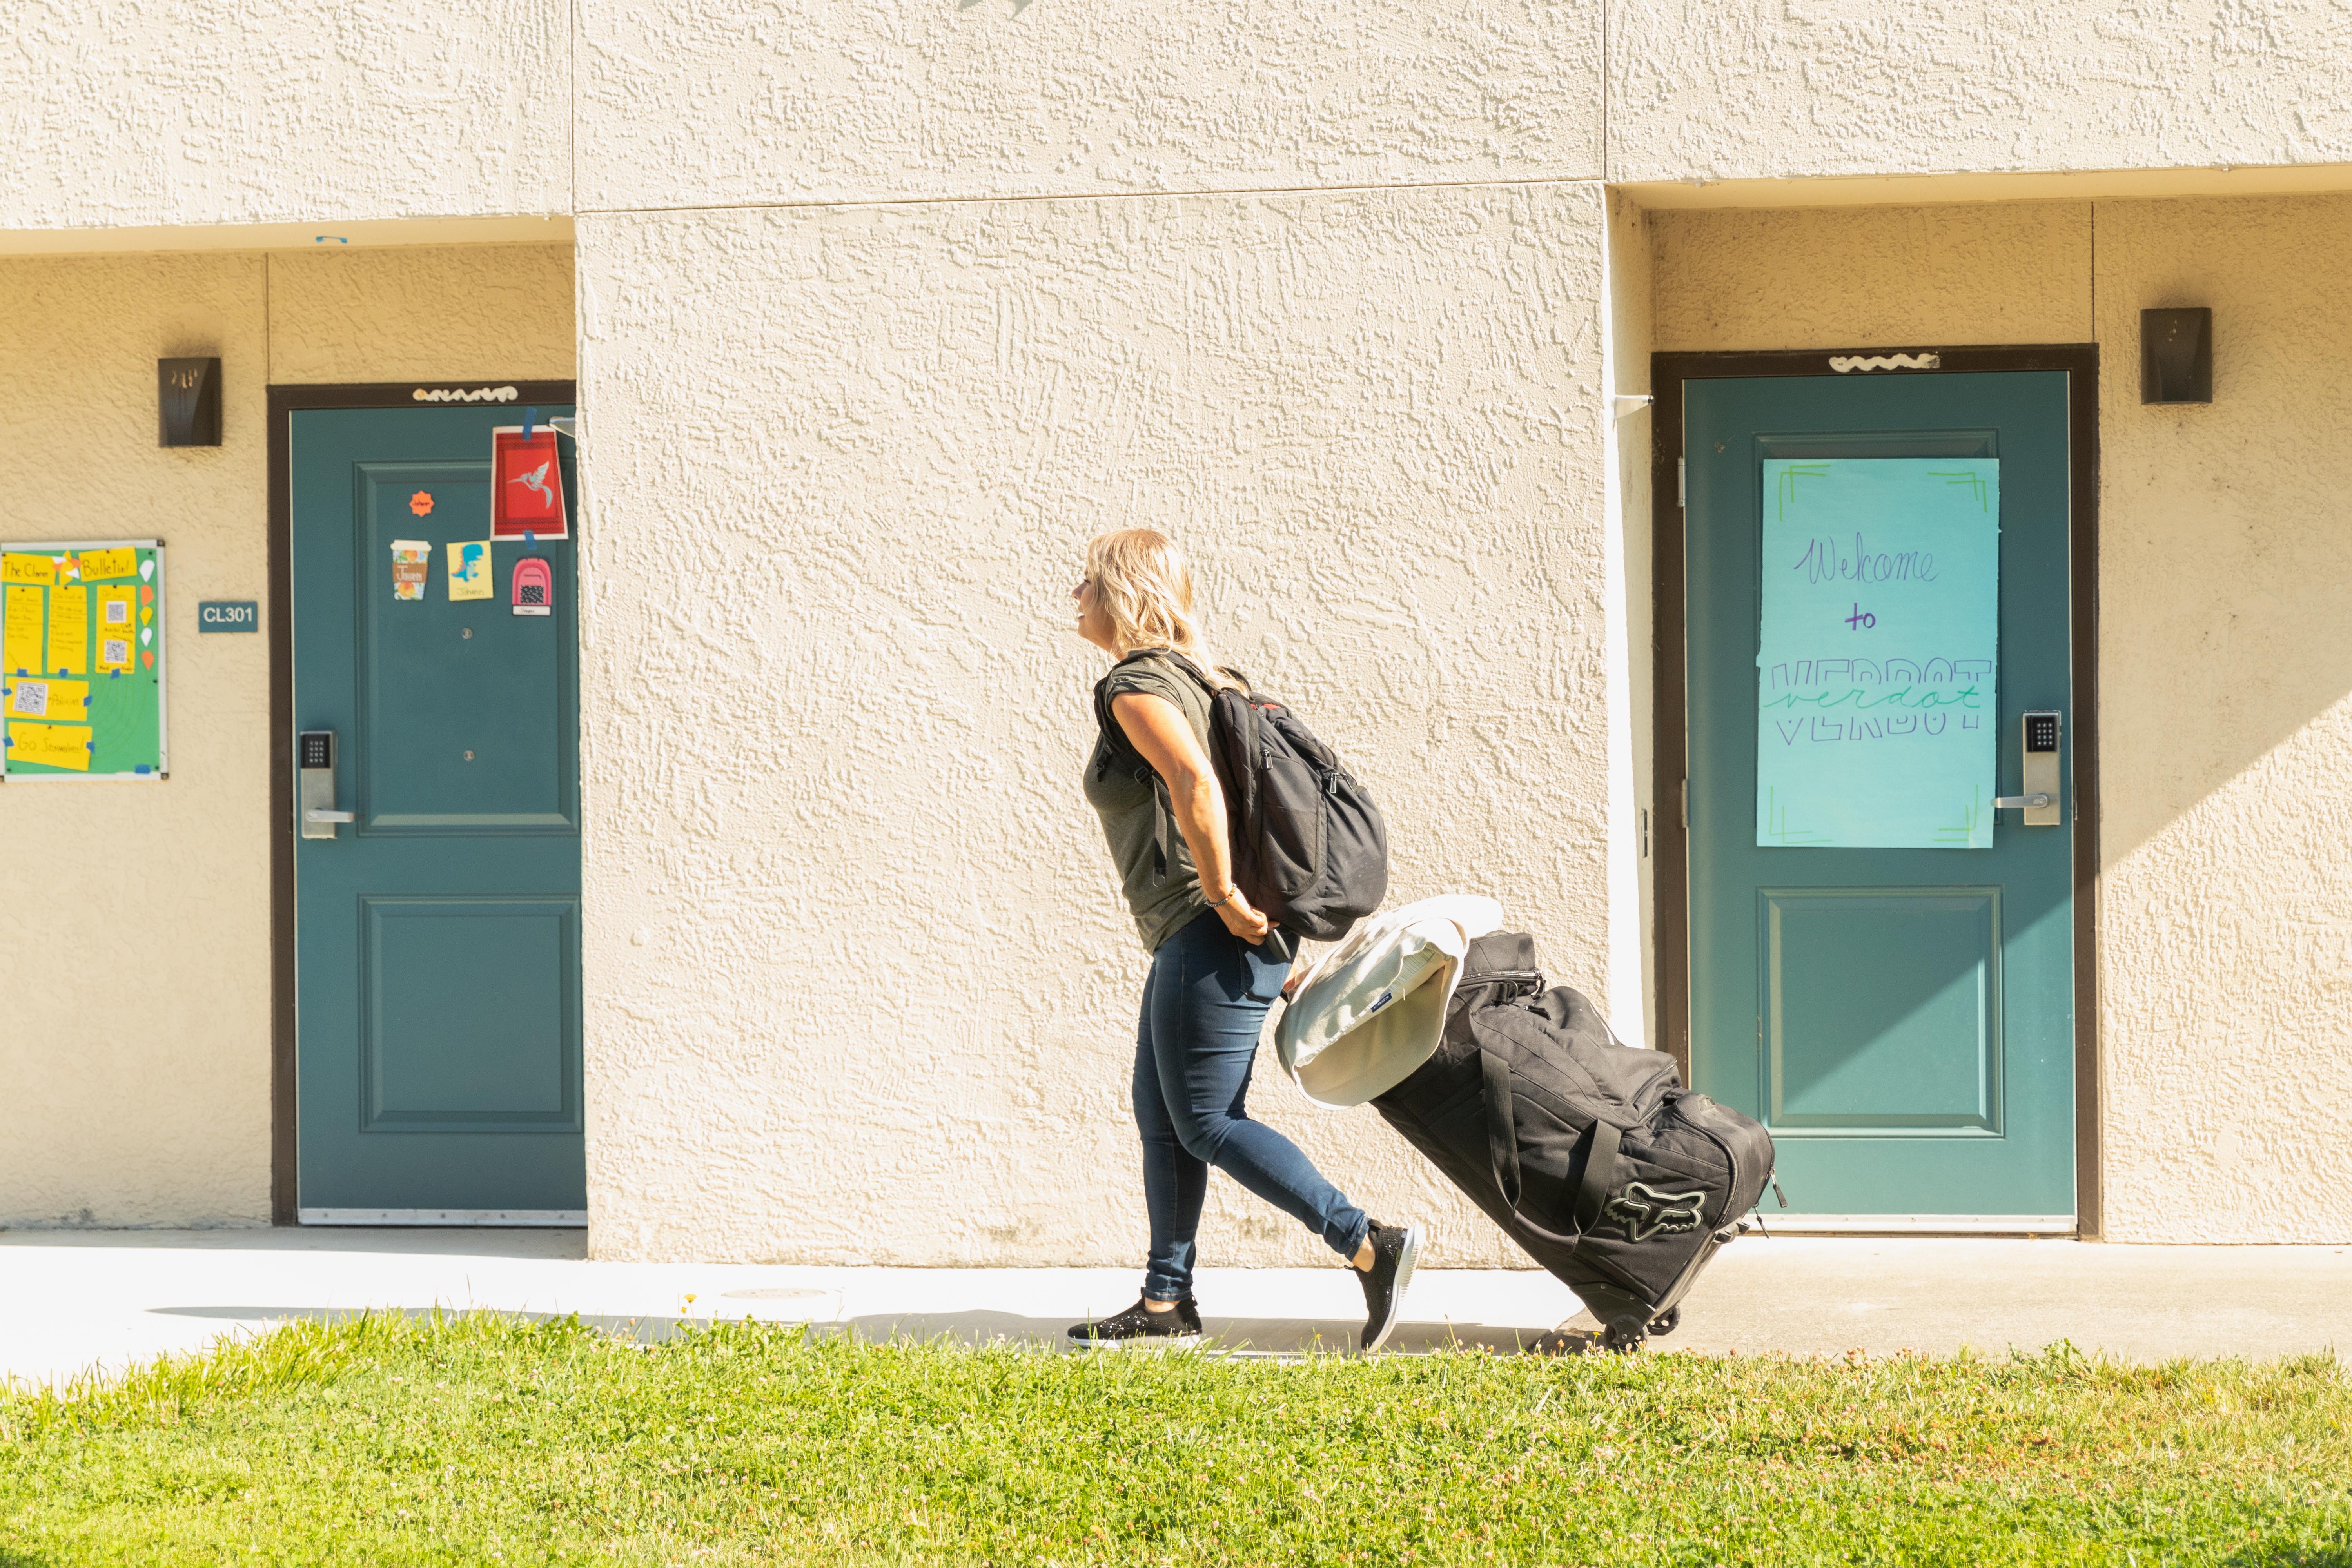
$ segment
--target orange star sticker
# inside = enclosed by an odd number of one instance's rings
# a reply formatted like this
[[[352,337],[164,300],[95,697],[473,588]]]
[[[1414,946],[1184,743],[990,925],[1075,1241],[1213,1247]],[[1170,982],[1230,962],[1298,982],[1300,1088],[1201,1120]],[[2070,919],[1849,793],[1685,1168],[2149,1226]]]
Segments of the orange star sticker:
[[[420,490],[412,494],[409,503],[411,510],[414,514],[421,517],[430,513],[434,506],[434,499],[429,492]]]

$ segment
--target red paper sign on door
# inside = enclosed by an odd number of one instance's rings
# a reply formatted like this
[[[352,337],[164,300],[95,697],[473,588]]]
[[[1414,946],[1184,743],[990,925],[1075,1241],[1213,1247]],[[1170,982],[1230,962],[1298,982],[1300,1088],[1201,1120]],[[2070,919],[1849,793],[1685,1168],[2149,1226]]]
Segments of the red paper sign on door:
[[[522,426],[493,429],[494,452],[492,538],[519,540],[528,534],[542,540],[568,538],[567,518],[555,432],[544,426],[536,426],[526,439]]]

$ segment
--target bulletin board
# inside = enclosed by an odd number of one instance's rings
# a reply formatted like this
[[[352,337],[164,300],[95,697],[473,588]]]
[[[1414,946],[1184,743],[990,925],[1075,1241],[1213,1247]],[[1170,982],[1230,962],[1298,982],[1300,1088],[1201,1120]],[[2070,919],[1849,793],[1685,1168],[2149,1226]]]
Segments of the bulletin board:
[[[0,543],[0,718],[5,735],[0,749],[0,778],[8,783],[161,780],[167,771],[164,550],[156,540]]]

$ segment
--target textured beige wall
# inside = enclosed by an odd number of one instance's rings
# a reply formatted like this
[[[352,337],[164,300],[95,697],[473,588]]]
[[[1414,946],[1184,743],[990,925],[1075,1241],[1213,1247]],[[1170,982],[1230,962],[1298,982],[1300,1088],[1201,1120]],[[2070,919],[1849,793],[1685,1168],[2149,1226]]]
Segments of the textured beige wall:
[[[265,264],[257,255],[0,262],[0,539],[160,537],[165,542],[170,775],[163,784],[0,784],[0,947],[11,975],[0,1024],[0,1223],[259,1223],[268,1217],[268,669],[265,637],[195,635],[198,597],[265,598]],[[216,353],[224,359],[224,446],[166,450],[156,447],[156,358]]]
[[[2352,1241],[2352,540],[2339,473],[2352,416],[2352,308],[2341,287],[2344,257],[2352,253],[2352,197],[2100,205],[2096,283],[2103,355],[2102,668],[2103,921],[2109,1232],[2122,1239]],[[2214,310],[2215,401],[2203,407],[2140,405],[2136,347],[2142,308],[2195,304]]]
[[[572,374],[574,355],[569,250],[532,246],[457,253],[424,249],[285,257],[217,252],[0,262],[0,540],[158,536],[166,542],[171,776],[161,784],[0,784],[0,947],[13,973],[57,975],[56,984],[11,984],[0,1020],[0,1225],[264,1224],[269,1179],[269,807],[267,636],[197,636],[194,609],[200,597],[267,599],[266,389],[268,382]],[[156,358],[217,353],[224,359],[224,444],[218,448],[162,449],[155,445]]]
[[[278,253],[270,255],[271,379],[275,383],[343,384],[407,380],[570,379],[577,363],[572,251],[571,246],[487,246]]]
[[[1067,595],[1089,535],[1123,523],[1164,524],[1195,551],[1223,653],[1297,702],[1373,787],[1391,820],[1399,900],[1461,888],[1496,891],[1564,979],[1598,993],[1606,976],[1600,194],[1588,185],[1251,197],[1180,197],[583,217],[583,393],[594,463],[583,552],[588,1086],[592,1244],[600,1256],[1045,1264],[1139,1262],[1145,1231],[1128,1085],[1145,964],[1078,781],[1092,733],[1086,693],[1102,661],[1068,631]],[[1313,1112],[1264,1054],[1254,1102],[1375,1213],[1433,1217],[1444,1260],[1517,1257],[1369,1111]],[[1319,1242],[1222,1177],[1212,1183],[1204,1256],[1214,1263],[1328,1262]]]
[[[1629,0],[1612,8],[1608,59],[1609,178],[1621,181],[2342,163],[2352,159],[2352,11],[2316,0],[2174,0],[2024,5],[1996,0],[1899,6],[1871,0]]]
[[[1598,176],[1601,156],[1599,0],[1549,0],[1538,5],[1330,0],[1270,6],[1234,0],[1172,5],[1150,0],[996,0],[878,6],[854,0],[775,0],[751,16],[688,0],[585,0],[581,8],[579,200],[582,210],[855,200],[1286,188]]]
[[[2084,342],[2091,337],[2092,203],[2031,203],[1949,206],[1651,213],[1655,264],[1655,347],[1664,352]]]
[[[2330,463],[2352,414],[2341,367],[2352,353],[2352,314],[2335,281],[2352,237],[2352,197],[1653,214],[1659,347],[1688,350],[2099,341],[2101,344],[2101,965],[2105,1233],[2122,1241],[2342,1241],[2352,1237],[2352,553]],[[2172,303],[2215,310],[2216,397],[2210,406],[2146,408],[2138,402],[2138,310]]]
[[[246,0],[226,6],[195,0],[10,0],[0,22],[0,228],[66,228],[545,213],[571,208],[571,16],[566,0],[401,0],[390,5],[320,5],[302,0]]]

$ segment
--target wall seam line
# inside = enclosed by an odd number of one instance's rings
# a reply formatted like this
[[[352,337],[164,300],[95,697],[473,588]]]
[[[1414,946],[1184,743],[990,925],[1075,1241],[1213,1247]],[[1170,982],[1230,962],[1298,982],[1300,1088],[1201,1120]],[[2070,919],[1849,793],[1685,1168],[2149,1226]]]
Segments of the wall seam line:
[[[1198,197],[1344,195],[1460,190],[1472,191],[1539,187],[1606,186],[1606,180],[1595,175],[1328,186],[1238,187],[1173,191],[1118,191],[958,196],[919,196],[701,204],[657,206],[577,207],[575,216],[623,216],[642,215],[1024,204],[1124,200],[1178,200]]]

